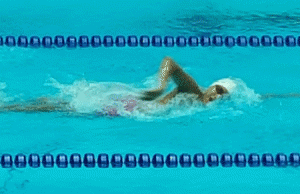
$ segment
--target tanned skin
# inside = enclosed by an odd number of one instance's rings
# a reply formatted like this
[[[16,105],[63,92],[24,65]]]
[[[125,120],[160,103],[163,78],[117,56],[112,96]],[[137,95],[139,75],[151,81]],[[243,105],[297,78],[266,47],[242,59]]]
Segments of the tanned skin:
[[[164,91],[166,89],[169,78],[173,79],[177,86],[177,87],[158,102],[161,104],[165,104],[174,97],[178,94],[183,93],[191,93],[197,95],[199,100],[205,104],[216,99],[221,96],[228,93],[227,89],[223,86],[217,85],[212,86],[205,91],[202,91],[194,79],[181,68],[173,59],[169,57],[165,57],[161,63],[159,70],[159,81],[158,79],[159,84],[157,89],[148,91],[143,93],[142,100],[153,100],[159,97]]]

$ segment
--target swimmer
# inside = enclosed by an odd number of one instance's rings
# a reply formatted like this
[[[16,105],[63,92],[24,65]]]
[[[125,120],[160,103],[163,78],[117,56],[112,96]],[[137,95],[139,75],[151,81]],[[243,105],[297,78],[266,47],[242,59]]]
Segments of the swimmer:
[[[226,96],[230,96],[230,95],[234,90],[237,86],[231,79],[227,78],[219,80],[215,82],[205,91],[202,90],[193,78],[182,69],[173,59],[169,57],[165,57],[162,62],[160,67],[159,72],[158,88],[153,90],[148,91],[143,93],[142,100],[154,100],[160,96],[164,91],[167,85],[168,79],[171,77],[177,86],[174,90],[158,101],[161,104],[165,104],[173,98],[178,94],[183,93],[187,93],[196,94],[198,100],[206,104],[217,99],[221,99]],[[267,94],[261,95],[261,99],[278,98],[289,98],[293,97],[298,98],[300,97],[300,93],[291,93],[287,94]]]
[[[205,91],[200,88],[194,79],[181,68],[173,59],[169,57],[165,57],[161,63],[160,67],[159,72],[158,88],[153,90],[148,91],[143,93],[142,100],[153,100],[159,97],[163,93],[166,88],[169,78],[172,78],[175,83],[176,83],[177,87],[158,102],[161,104],[165,104],[178,94],[183,93],[197,94],[197,99],[206,104],[217,99],[221,98],[225,95],[229,95],[229,90],[236,86],[231,80],[227,79],[221,80],[217,82],[211,86]]]
[[[166,104],[177,95],[181,93],[186,93],[195,94],[198,100],[205,104],[209,103],[217,99],[221,99],[225,96],[230,96],[230,93],[235,89],[236,85],[233,81],[227,78],[226,79],[222,79],[214,83],[205,91],[201,89],[194,79],[181,68],[173,59],[169,57],[165,57],[162,61],[159,69],[158,84],[158,88],[149,91],[143,92],[141,96],[139,97],[141,100],[148,101],[156,100],[159,104]],[[0,111],[33,112],[76,112],[76,110],[69,106],[69,103],[61,101],[52,102],[51,103],[47,97],[40,97],[32,103],[28,105],[15,104],[6,106],[0,107]],[[266,94],[261,96],[262,99],[273,98],[277,98],[300,97],[300,94]],[[129,112],[132,112],[137,104],[137,101],[133,99],[128,99],[126,100],[121,100],[124,104],[124,109]],[[177,86],[175,89],[165,96],[161,98],[158,98],[162,95],[166,88],[170,77],[174,81]],[[102,109],[105,114],[99,112],[99,115],[119,116],[117,109],[109,106]]]
[[[221,85],[214,85],[209,88],[204,92],[200,88],[192,77],[185,72],[183,70],[174,60],[169,57],[165,57],[161,63],[159,70],[159,86],[157,89],[149,91],[143,93],[139,99],[149,101],[154,100],[160,96],[161,96],[165,89],[166,89],[169,78],[172,78],[177,85],[175,89],[157,102],[161,104],[166,104],[170,100],[178,94],[183,93],[190,93],[198,95],[198,99],[204,103],[207,103],[221,97],[225,94],[228,94],[228,89]],[[6,111],[27,112],[47,112],[62,111],[75,112],[75,110],[69,107],[67,102],[50,102],[47,97],[42,97],[37,99],[32,103],[23,105],[19,104],[15,104],[2,107],[1,109]],[[137,103],[136,100],[130,99],[126,100],[121,100],[124,104],[124,109],[129,112],[132,112]],[[113,107],[105,107],[102,111],[111,116],[117,116],[118,114],[117,109]]]

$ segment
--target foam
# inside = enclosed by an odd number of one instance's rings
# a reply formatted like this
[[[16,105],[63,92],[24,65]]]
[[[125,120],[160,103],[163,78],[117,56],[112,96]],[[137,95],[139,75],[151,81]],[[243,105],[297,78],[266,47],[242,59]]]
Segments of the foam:
[[[244,112],[243,110],[250,106],[256,106],[260,101],[260,95],[255,93],[253,89],[248,88],[246,84],[241,79],[233,78],[229,78],[223,79],[223,81],[229,79],[235,84],[234,88],[230,89],[230,99],[226,100],[221,100],[219,99],[208,104],[204,105],[199,101],[196,100],[196,96],[192,94],[179,94],[166,105],[161,105],[155,101],[143,101],[139,100],[140,93],[149,89],[141,88],[137,88],[135,85],[116,82],[89,82],[85,80],[77,80],[72,84],[61,84],[51,77],[50,82],[45,84],[59,89],[61,91],[56,96],[57,98],[61,98],[69,102],[70,106],[79,113],[85,113],[92,114],[97,113],[100,115],[107,114],[108,110],[107,107],[115,109],[118,113],[118,115],[133,118],[137,120],[150,121],[159,119],[170,119],[185,116],[190,116],[202,112],[212,111],[216,117],[212,116],[212,118],[217,118],[221,115],[239,116]],[[125,111],[126,101],[134,100],[135,102],[134,108],[130,111]],[[153,82],[156,77],[152,76],[146,79],[146,83]],[[208,116],[208,114],[203,114],[204,118]],[[151,83],[147,86],[153,86]]]
[[[230,118],[238,117],[246,112],[252,112],[257,110],[248,110],[252,107],[257,107],[261,101],[260,95],[255,93],[253,89],[249,88],[241,79],[229,77],[222,81],[229,79],[236,85],[230,91],[230,98],[226,99],[218,99],[205,105],[198,101],[196,95],[183,93],[179,94],[165,105],[158,104],[157,101],[146,101],[138,100],[141,92],[152,88],[154,83],[156,80],[156,76],[151,76],[145,79],[147,80],[143,83],[151,88],[139,87],[133,84],[128,84],[117,82],[102,82],[88,81],[84,79],[77,80],[70,84],[64,84],[59,82],[53,78],[49,78],[44,85],[56,88],[60,91],[53,95],[42,95],[48,98],[50,103],[56,103],[61,101],[69,103],[66,111],[72,110],[70,114],[82,113],[96,116],[107,115],[113,108],[117,114],[123,117],[131,118],[142,121],[163,120],[189,116],[189,118],[196,114],[200,120],[204,120]],[[9,102],[18,103],[14,100],[21,97],[16,96],[12,97],[3,91],[7,88],[6,82],[0,82],[0,106],[5,105]],[[128,111],[127,107],[130,107],[130,111]],[[219,79],[215,84],[221,81]]]

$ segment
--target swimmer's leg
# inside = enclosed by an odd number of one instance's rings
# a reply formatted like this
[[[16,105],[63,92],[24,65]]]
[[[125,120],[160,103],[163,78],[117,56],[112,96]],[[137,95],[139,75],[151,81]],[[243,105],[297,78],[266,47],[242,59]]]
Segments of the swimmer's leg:
[[[1,111],[24,112],[52,112],[56,111],[63,112],[74,112],[75,110],[69,107],[67,102],[62,102],[54,103],[50,102],[48,98],[44,97],[41,97],[36,99],[32,102],[33,101],[28,101],[31,103],[17,104],[9,105],[2,107],[1,106]]]
[[[58,107],[50,105],[28,105],[14,104],[16,105],[11,105],[5,106],[1,109],[5,111],[18,112],[51,112],[55,111]]]
[[[198,94],[201,98],[203,95],[203,93],[194,79],[189,75],[185,72],[183,70],[173,59],[169,57],[165,57],[162,62],[160,66],[158,81],[158,87],[157,89],[145,92],[143,97],[140,99],[145,100],[153,100],[162,94],[166,87],[170,76],[177,85],[177,90],[174,90],[174,91],[170,93],[169,97],[173,96],[177,96],[176,95],[175,91],[178,93],[182,92],[193,93]]]

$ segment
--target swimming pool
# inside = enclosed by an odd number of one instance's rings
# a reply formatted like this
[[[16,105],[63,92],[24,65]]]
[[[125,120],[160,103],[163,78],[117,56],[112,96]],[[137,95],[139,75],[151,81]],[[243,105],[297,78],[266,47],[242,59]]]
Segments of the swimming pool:
[[[168,154],[177,154],[178,160],[181,154],[186,153],[192,155],[199,153],[204,154],[206,161],[209,153],[216,153],[221,161],[222,153],[229,153],[234,157],[236,153],[244,153],[247,157],[252,153],[262,154],[270,153],[275,157],[277,153],[299,153],[299,98],[277,98],[260,101],[257,96],[268,93],[282,94],[299,92],[299,47],[269,47],[235,46],[230,48],[226,46],[170,47],[119,47],[79,48],[35,48],[9,47],[4,44],[1,48],[0,104],[5,104],[25,101],[43,96],[63,99],[72,103],[77,113],[52,112],[48,113],[37,112],[29,113],[8,112],[0,113],[1,145],[0,155],[9,154],[14,158],[19,153],[26,155],[27,162],[31,153],[39,154],[42,161],[43,154],[50,154],[55,157],[62,153],[67,155],[69,161],[71,154],[78,153],[83,158],[86,153],[94,153],[97,160],[98,153],[107,153],[111,160],[112,154],[121,154],[123,162],[127,153],[135,154],[137,158],[143,153],[149,154],[151,158],[158,153],[163,155],[165,160]],[[299,10],[281,2],[211,1],[206,3],[190,1],[162,1],[141,2],[133,0],[123,2],[115,0],[110,2],[82,1],[53,1],[46,3],[31,0],[26,2],[8,2],[1,10],[1,36],[37,36],[41,37],[62,35],[66,38],[71,35],[77,37],[98,35],[102,38],[106,35],[116,36],[145,35],[150,37],[154,35],[167,36],[235,36],[281,36],[294,35],[296,38],[299,31],[297,24],[299,17]],[[234,193],[296,193],[299,188],[299,168],[287,167],[251,167],[239,168],[234,165],[230,168],[206,166],[202,168],[183,168],[178,164],[178,168],[154,168],[152,164],[150,168],[126,168],[124,163],[123,168],[101,168],[97,165],[93,168],[82,167],[78,168],[58,168],[56,164],[51,168],[31,168],[28,163],[26,168],[1,168],[0,193],[51,193],[55,192],[92,193],[197,193]],[[102,105],[111,102],[111,95],[122,91],[127,94],[151,87],[155,84],[155,75],[161,61],[165,56],[171,56],[205,88],[218,79],[230,77],[240,79],[241,86],[237,95],[229,101],[218,101],[205,108],[191,105],[179,98],[165,108],[149,112],[139,112],[121,117],[105,117],[95,114],[95,109],[100,110]]]

